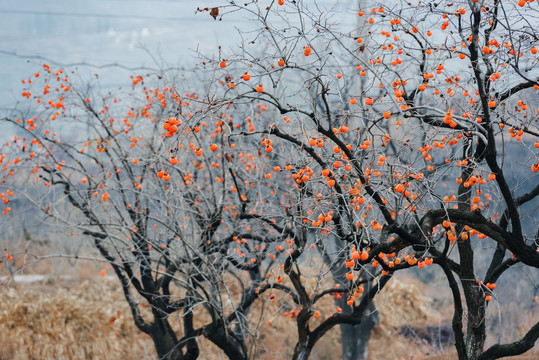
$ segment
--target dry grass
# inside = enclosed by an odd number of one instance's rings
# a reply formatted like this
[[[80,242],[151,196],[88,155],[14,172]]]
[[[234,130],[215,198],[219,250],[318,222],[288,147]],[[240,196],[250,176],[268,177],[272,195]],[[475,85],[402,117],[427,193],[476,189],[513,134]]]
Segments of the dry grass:
[[[0,289],[0,355],[0,359],[92,359],[149,358],[155,357],[152,342],[135,328],[125,302],[113,281],[85,282],[70,289],[46,284],[18,286]]]
[[[0,288],[0,359],[113,359],[124,358],[151,359],[156,357],[151,339],[136,329],[122,295],[114,280],[102,279],[87,280],[76,286],[71,282],[50,281],[37,284],[23,284]],[[410,305],[407,313],[410,318],[429,318],[429,310],[425,299],[415,295],[415,287],[392,281],[386,290],[380,308],[382,321],[375,331],[373,339],[373,358],[380,359],[375,349],[380,344],[389,342],[391,337],[397,335],[399,326],[406,318],[394,315],[395,306]],[[254,351],[257,359],[290,359],[296,340],[295,320],[268,306],[264,311],[272,321],[271,325],[253,315],[251,321],[260,321]],[[335,328],[317,344],[312,356],[313,360],[338,359],[340,354],[340,329]],[[201,340],[201,359],[221,359],[223,354],[209,342]],[[319,308],[329,314],[336,308],[331,297],[318,303]],[[259,307],[252,310],[255,315],[263,310]],[[395,298],[400,298],[397,304],[392,303]]]
[[[122,294],[115,280],[85,275],[82,283],[53,280],[37,284],[18,284],[0,287],[0,359],[116,359],[120,358],[135,359],[156,359],[151,339],[136,328]],[[380,315],[380,324],[375,327],[369,346],[371,359],[414,359],[418,360],[457,359],[452,347],[440,347],[400,336],[401,328],[408,323],[416,326],[448,324],[451,309],[433,305],[432,297],[425,295],[425,285],[411,279],[394,278],[377,298],[376,304]],[[259,301],[250,314],[250,322],[259,327],[251,350],[257,360],[290,359],[296,340],[295,319],[283,316],[283,309],[274,304]],[[340,332],[338,327],[330,331],[315,347],[311,359],[316,360],[340,359]],[[201,360],[224,359],[224,354],[210,342],[200,338]],[[329,297],[316,305],[324,314],[318,321],[335,311],[335,305]],[[539,358],[539,350],[517,358],[522,360]]]
[[[395,277],[376,298],[375,302],[380,312],[380,323],[374,328],[369,345],[369,350],[372,359],[397,359],[403,357],[407,359],[428,353],[432,353],[442,349],[436,349],[427,344],[406,338],[400,335],[402,327],[406,325],[421,326],[425,324],[434,325],[441,324],[444,317],[440,310],[432,306],[432,299],[422,295],[424,291],[424,285],[416,281]]]

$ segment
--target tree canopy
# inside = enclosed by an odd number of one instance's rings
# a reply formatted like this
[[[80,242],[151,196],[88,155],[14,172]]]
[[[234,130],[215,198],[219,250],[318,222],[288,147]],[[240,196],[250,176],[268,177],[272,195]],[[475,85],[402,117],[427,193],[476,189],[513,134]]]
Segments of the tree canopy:
[[[196,359],[202,351],[196,339],[206,337],[232,359],[257,358],[253,347],[260,322],[252,316],[255,303],[269,307],[258,315],[271,324],[271,314],[286,312],[294,319],[298,334],[293,359],[307,359],[318,340],[336,326],[352,331],[369,317],[373,300],[398,271],[434,266],[444,275],[454,303],[452,326],[459,359],[488,359],[521,354],[532,348],[539,336],[539,324],[513,343],[485,347],[487,310],[499,297],[495,283],[517,265],[536,273],[539,266],[538,182],[539,160],[537,33],[537,9],[535,1],[391,2],[353,9],[336,3],[277,1],[224,2],[220,7],[197,9],[202,22],[239,14],[258,23],[258,31],[242,33],[243,43],[232,49],[219,49],[219,55],[200,54],[201,75],[178,85],[162,74],[133,75],[130,91],[104,94],[95,89],[76,85],[67,71],[46,66],[25,81],[27,88],[21,95],[33,103],[31,112],[4,116],[16,135],[1,148],[3,215],[14,216],[28,203],[40,209],[47,218],[90,240],[118,278],[138,329],[151,336],[161,359]],[[318,308],[319,300],[333,296],[336,309]],[[140,311],[142,304],[150,305],[151,316]],[[239,295],[229,291],[234,286],[241,288]],[[352,13],[355,25],[346,25]]]

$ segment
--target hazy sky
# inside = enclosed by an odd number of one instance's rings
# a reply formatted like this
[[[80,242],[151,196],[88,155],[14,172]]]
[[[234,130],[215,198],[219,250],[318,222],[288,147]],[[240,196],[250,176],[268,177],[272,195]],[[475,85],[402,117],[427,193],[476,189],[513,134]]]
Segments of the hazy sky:
[[[207,12],[195,14],[197,7],[209,7],[226,1],[206,0],[94,0],[90,1],[70,0],[28,0],[22,2],[0,0],[0,78],[2,82],[0,89],[0,108],[11,108],[20,97],[22,85],[21,80],[38,70],[43,63],[64,66],[76,64],[80,73],[90,77],[99,72],[103,86],[115,86],[129,82],[129,76],[144,71],[135,69],[142,66],[157,68],[159,63],[168,66],[182,65],[187,67],[195,65],[195,49],[208,54],[217,53],[217,46],[222,45],[224,50],[236,46],[240,39],[236,28],[251,29],[257,24],[231,13],[221,21],[215,21]],[[339,2],[346,7],[353,7],[355,1],[348,0]],[[336,4],[335,0],[323,0],[317,2]],[[109,66],[117,63],[123,66]]]
[[[245,20],[229,17],[221,21],[215,21],[208,12],[195,14],[197,6],[205,7],[217,1],[172,1],[100,0],[90,1],[58,0],[52,1],[28,0],[23,2],[0,2],[0,76],[2,83],[0,90],[0,107],[10,107],[20,96],[21,80],[33,73],[44,63],[63,66],[75,64],[83,74],[86,70],[89,76],[97,72],[101,74],[105,85],[114,85],[129,81],[129,75],[142,71],[108,65],[117,64],[133,69],[143,66],[157,68],[159,63],[171,66],[180,65],[193,66],[196,48],[211,54],[222,41],[230,43],[236,33],[234,26],[249,25]]]

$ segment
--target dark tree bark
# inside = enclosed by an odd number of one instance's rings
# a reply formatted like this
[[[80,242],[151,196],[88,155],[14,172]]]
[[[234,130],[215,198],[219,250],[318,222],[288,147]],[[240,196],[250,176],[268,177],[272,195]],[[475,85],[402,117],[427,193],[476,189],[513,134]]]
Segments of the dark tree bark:
[[[367,309],[369,313],[359,325],[342,324],[340,327],[341,331],[342,353],[342,360],[360,360],[368,358],[368,343],[370,339],[373,328],[379,323],[378,314],[375,310],[375,305],[371,302]]]
[[[478,360],[485,360],[496,359],[509,356],[514,356],[522,354],[533,348],[535,343],[539,337],[539,322],[533,326],[523,338],[517,341],[510,344],[496,344],[488,349],[478,357]]]
[[[159,360],[177,360],[194,359],[197,357],[192,357],[194,354],[187,358],[183,355],[179,346],[177,336],[166,319],[161,319],[157,318],[153,324],[150,331],[150,335],[153,341]]]
[[[233,335],[232,332],[228,333],[226,332],[224,326],[210,326],[205,336],[222,350],[230,360],[244,360],[248,359],[248,355],[245,348],[242,345]]]

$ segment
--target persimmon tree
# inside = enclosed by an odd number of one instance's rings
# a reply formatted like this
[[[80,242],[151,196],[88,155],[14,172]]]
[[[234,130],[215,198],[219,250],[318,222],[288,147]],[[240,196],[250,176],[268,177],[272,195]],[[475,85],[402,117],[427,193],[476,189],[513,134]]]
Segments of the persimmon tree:
[[[289,186],[295,174],[279,179],[280,174],[292,170],[291,163],[273,166],[270,172],[263,171],[269,160],[260,147],[260,139],[236,135],[233,131],[250,132],[260,115],[238,121],[228,105],[216,113],[209,92],[180,94],[176,88],[163,86],[159,76],[133,76],[132,91],[101,94],[91,86],[77,84],[75,75],[43,65],[42,69],[24,81],[26,88],[22,95],[30,105],[2,118],[12,136],[2,147],[2,198],[5,204],[3,220],[10,221],[25,213],[29,205],[44,213],[43,224],[48,221],[73,236],[90,239],[106,266],[101,275],[109,268],[119,280],[136,326],[153,339],[159,359],[195,359],[201,351],[199,343],[202,337],[214,343],[231,359],[254,358],[264,350],[256,347],[260,311],[269,306],[266,323],[271,324],[271,317],[286,315],[292,320],[301,314],[300,297],[311,291],[318,294],[311,307],[318,306],[318,300],[332,296],[339,302],[352,299],[349,288],[334,286],[350,280],[340,256],[324,262],[331,265],[319,272],[315,244],[311,245],[313,258],[302,257],[301,269],[315,284],[304,285],[300,273],[292,269],[315,230],[301,226],[308,218],[294,215],[304,212],[303,205],[295,207],[297,192]],[[363,292],[362,281],[371,286],[368,293],[371,298],[381,287],[372,276],[365,276],[354,284],[356,298]],[[343,312],[342,306],[329,310],[320,307],[312,314],[315,320]],[[5,261],[12,264],[18,255],[32,256],[28,254],[5,253]],[[369,296],[362,302],[364,310],[370,308]],[[323,221],[330,222],[332,214],[328,213]],[[334,249],[322,252],[328,258]],[[327,274],[336,273],[343,272],[339,278]],[[267,109],[261,106],[256,108],[261,113]],[[255,312],[250,309],[258,302]]]
[[[539,324],[532,327],[520,340],[485,348],[488,305],[499,300],[495,282],[517,265],[535,271],[539,266],[537,213],[533,206],[539,193],[535,173],[539,170],[537,110],[532,100],[538,88],[537,32],[530,24],[537,20],[535,2],[473,1],[372,3],[369,7],[281,0],[271,1],[228,2],[219,8],[201,10],[207,21],[240,14],[260,24],[259,30],[242,33],[245,42],[232,49],[219,49],[219,57],[205,56],[201,63],[207,79],[184,90],[165,76],[133,76],[133,91],[110,94],[91,93],[60,70],[46,66],[27,81],[23,96],[34,104],[30,110],[6,115],[14,136],[1,149],[3,215],[16,216],[14,197],[41,209],[47,218],[89,239],[119,279],[136,325],[153,339],[160,359],[196,359],[201,351],[200,339],[208,339],[232,359],[256,358],[260,350],[256,345],[261,321],[253,321],[254,313],[271,327],[271,317],[284,314],[297,325],[297,340],[292,358],[307,359],[318,341],[337,325],[341,328],[344,359],[364,357],[365,334],[372,326],[373,300],[397,271],[434,265],[444,273],[453,296],[455,345],[460,359],[485,359],[525,353],[539,337]],[[326,297],[335,299],[335,308],[320,305]],[[358,23],[350,27],[343,19]]]
[[[297,318],[299,339],[294,358],[306,358],[319,338],[337,324],[360,324],[365,314],[365,305],[376,293],[373,287],[357,306],[352,296],[358,285],[355,271],[366,271],[365,262],[384,269],[367,275],[380,289],[398,268],[435,263],[443,270],[453,295],[455,345],[460,359],[485,359],[520,354],[532,348],[539,335],[539,323],[529,329],[525,336],[510,344],[496,344],[485,350],[487,306],[497,298],[495,281],[517,264],[536,272],[539,265],[537,206],[523,207],[527,203],[537,204],[539,188],[535,174],[539,169],[537,111],[533,98],[539,88],[536,23],[538,14],[534,1],[458,1],[432,3],[408,2],[374,3],[355,11],[359,19],[359,27],[345,28],[346,12],[334,5],[290,1],[256,2],[222,5],[221,17],[239,11],[260,23],[260,30],[246,40],[239,49],[221,55],[221,84],[228,90],[221,100],[210,107],[232,106],[238,115],[262,108],[249,131],[230,136],[259,138],[262,150],[268,152],[268,168],[287,165],[293,180],[285,209],[288,216],[295,219],[293,229],[308,236],[298,241],[289,261],[293,263],[307,255],[309,238],[323,257],[345,258],[350,266],[349,286],[343,289],[350,298],[351,313],[339,313],[311,328],[312,306],[320,294],[306,293],[299,281],[292,281],[300,296],[301,310]],[[286,265],[285,270],[292,279],[301,277],[300,271]],[[495,251],[477,253],[480,246],[495,247]],[[263,54],[257,52],[257,44],[263,44]],[[337,249],[327,250],[336,243]]]
[[[159,359],[196,359],[200,352],[198,338],[203,337],[214,343],[231,359],[253,358],[256,350],[252,345],[257,326],[252,326],[248,318],[249,307],[262,295],[269,302],[269,291],[291,292],[285,284],[267,281],[273,256],[267,261],[271,242],[281,241],[283,231],[275,224],[261,224],[258,219],[245,217],[245,204],[257,190],[246,186],[240,179],[245,166],[255,166],[252,155],[228,140],[226,129],[231,121],[223,117],[199,115],[197,122],[191,121],[192,113],[202,101],[196,93],[178,93],[174,87],[147,87],[141,75],[133,77],[133,92],[100,95],[80,92],[64,70],[44,65],[42,70],[25,81],[28,87],[22,95],[36,104],[31,111],[40,115],[9,114],[3,119],[14,136],[2,146],[2,196],[5,203],[4,216],[18,216],[28,204],[41,210],[48,219],[77,235],[91,239],[102,259],[118,278],[137,327],[153,339]],[[16,254],[6,253],[6,261],[11,262]],[[231,286],[242,290],[233,292]]]

